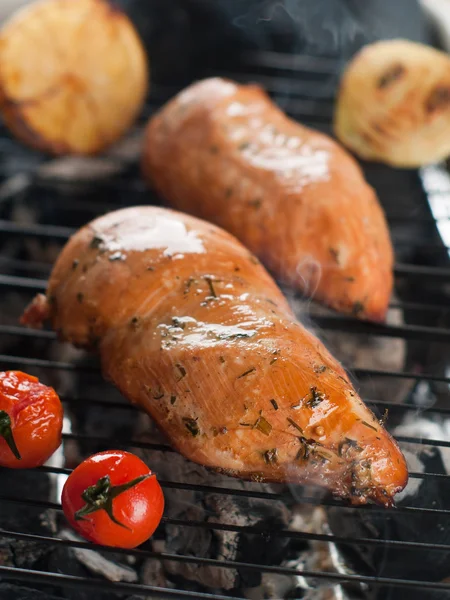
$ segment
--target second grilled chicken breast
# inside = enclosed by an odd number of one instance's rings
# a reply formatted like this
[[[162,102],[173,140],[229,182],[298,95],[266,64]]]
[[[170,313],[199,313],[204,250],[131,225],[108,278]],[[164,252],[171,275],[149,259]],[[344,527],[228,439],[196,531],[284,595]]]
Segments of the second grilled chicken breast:
[[[172,206],[220,225],[235,235],[254,252],[275,276],[336,310],[377,321],[384,320],[392,288],[393,251],[384,215],[374,191],[366,182],[356,161],[331,138],[296,123],[275,106],[263,90],[253,85],[243,86],[218,77],[196,83],[171,100],[148,124],[142,162],[145,176]]]

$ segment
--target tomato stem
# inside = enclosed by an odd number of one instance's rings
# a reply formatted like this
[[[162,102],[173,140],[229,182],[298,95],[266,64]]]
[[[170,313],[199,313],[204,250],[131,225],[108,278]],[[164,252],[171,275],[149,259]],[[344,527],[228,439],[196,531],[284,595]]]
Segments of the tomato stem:
[[[149,477],[153,476],[153,472],[138,477],[124,484],[111,486],[109,474],[99,479],[96,484],[88,487],[81,495],[82,499],[85,501],[85,505],[75,513],[75,520],[88,520],[84,517],[99,510],[105,510],[109,518],[115,523],[120,526],[130,530],[130,528],[117,520],[113,513],[113,499],[119,495],[137,485]]]
[[[11,419],[8,413],[4,410],[0,410],[0,434],[4,439],[8,445],[14,455],[16,459],[21,460],[21,456],[15,442],[14,437],[12,431],[11,423]]]

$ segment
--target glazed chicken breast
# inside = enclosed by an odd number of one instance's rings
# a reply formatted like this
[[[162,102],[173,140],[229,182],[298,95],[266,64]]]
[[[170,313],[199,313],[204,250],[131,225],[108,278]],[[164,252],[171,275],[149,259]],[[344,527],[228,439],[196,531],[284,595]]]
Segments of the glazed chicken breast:
[[[336,310],[376,321],[384,321],[392,289],[393,251],[384,215],[374,191],[366,182],[356,161],[333,140],[288,118],[258,86],[237,84],[219,77],[195,83],[173,99],[150,120],[146,133],[142,162],[145,177],[171,206],[215,223],[229,231],[254,252],[277,278]]]
[[[77,232],[64,247],[51,275],[46,296],[39,295],[24,314],[23,323],[38,325],[48,318],[60,337],[80,347],[95,350],[100,354],[103,373],[131,401],[147,411],[179,452],[193,461],[230,475],[258,481],[285,482],[321,485],[356,504],[371,500],[390,506],[396,492],[404,487],[408,478],[405,461],[395,442],[357,395],[342,368],[321,343],[296,320],[280,290],[257,259],[231,235],[213,225],[157,206],[123,209],[97,219]]]

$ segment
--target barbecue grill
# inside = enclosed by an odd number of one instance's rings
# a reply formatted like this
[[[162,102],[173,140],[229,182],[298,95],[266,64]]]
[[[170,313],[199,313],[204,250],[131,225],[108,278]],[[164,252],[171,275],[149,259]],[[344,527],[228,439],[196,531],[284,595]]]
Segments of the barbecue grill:
[[[400,343],[403,353],[389,368],[345,363],[357,386],[362,384],[366,402],[380,415],[389,408],[387,425],[405,451],[410,465],[410,483],[394,511],[372,506],[352,508],[311,488],[280,488],[253,483],[241,485],[223,476],[210,476],[183,461],[161,481],[164,491],[188,506],[184,517],[168,508],[154,540],[135,550],[105,549],[83,541],[64,529],[59,500],[60,483],[81,458],[99,450],[120,447],[142,452],[157,472],[177,454],[150,428],[151,435],[140,435],[152,426],[110,386],[102,380],[96,360],[58,343],[54,332],[28,330],[18,325],[18,317],[33,294],[46,289],[46,279],[59,249],[74,230],[101,213],[127,205],[158,204],[162,201],[149,191],[140,178],[134,141],[149,116],[182,86],[156,83],[130,141],[105,157],[90,160],[45,158],[21,147],[1,128],[0,213],[0,369],[24,369],[57,388],[67,410],[62,451],[47,465],[32,472],[0,472],[0,598],[54,599],[117,598],[224,598],[395,599],[450,598],[450,460],[448,387],[450,382],[449,240],[444,236],[450,219],[450,179],[443,164],[418,170],[398,171],[379,165],[363,165],[368,180],[376,189],[388,217],[396,253],[396,296],[391,303],[391,321],[385,325],[370,324],[312,308],[291,298],[311,327],[326,340],[336,340],[338,335],[370,346],[375,339]],[[241,81],[259,81],[293,118],[328,133],[342,58],[248,50],[241,53],[235,70],[214,72]],[[255,520],[241,520],[226,510],[220,519],[205,519],[214,502],[255,509]],[[203,550],[168,542],[188,531],[210,540]],[[231,539],[238,547],[232,558],[217,546]],[[294,528],[292,515],[300,510],[300,520]],[[198,514],[196,501],[209,508]],[[201,581],[195,579],[195,572],[205,574]],[[182,476],[193,469],[197,477]],[[214,74],[206,68],[200,75]],[[283,518],[283,505],[290,514]]]

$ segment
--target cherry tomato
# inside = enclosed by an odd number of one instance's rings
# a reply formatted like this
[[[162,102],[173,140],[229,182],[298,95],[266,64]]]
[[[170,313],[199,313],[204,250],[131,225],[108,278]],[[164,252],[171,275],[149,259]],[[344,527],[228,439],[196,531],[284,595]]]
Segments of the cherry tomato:
[[[43,464],[51,456],[61,443],[61,439],[63,420],[63,410],[59,397],[53,389],[39,382],[37,378],[18,371],[0,372],[0,466],[15,468],[32,468]]]
[[[125,548],[133,548],[143,543],[153,534],[160,522],[164,507],[164,497],[160,486],[155,476],[144,462],[133,454],[123,451],[107,451],[93,455],[75,468],[66,481],[62,494],[62,508],[67,519],[74,529],[86,539],[98,544]]]

